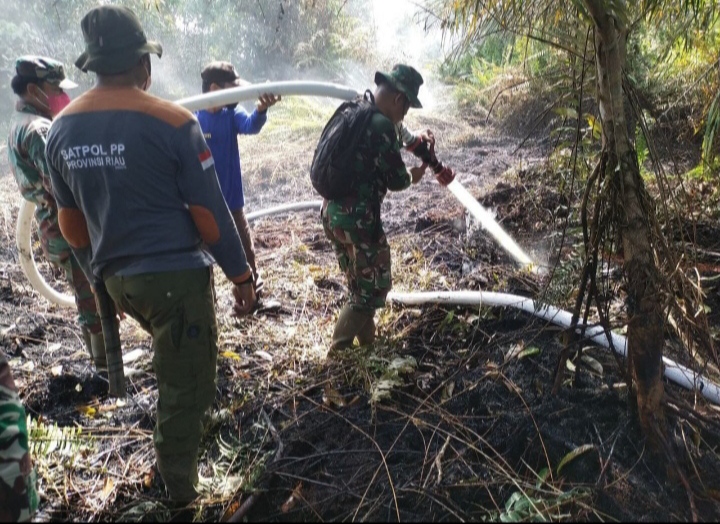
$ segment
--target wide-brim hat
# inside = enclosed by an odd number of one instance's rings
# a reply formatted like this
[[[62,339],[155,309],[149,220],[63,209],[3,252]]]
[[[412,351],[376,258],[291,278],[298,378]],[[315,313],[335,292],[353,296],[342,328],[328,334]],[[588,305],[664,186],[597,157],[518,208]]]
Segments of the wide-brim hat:
[[[144,54],[152,53],[161,58],[163,52],[162,47],[158,42],[148,41],[137,16],[129,9],[123,6],[106,5],[97,7],[89,11],[82,19],[81,26],[87,49],[75,60],[75,65],[84,72],[90,71],[108,75],[117,74],[130,70]]]
[[[396,90],[402,92],[408,99],[412,108],[422,108],[422,105],[418,98],[419,88],[423,83],[423,79],[419,72],[410,66],[402,64],[395,65],[390,73],[376,72],[374,80],[376,85],[380,85],[386,83],[390,85]]]

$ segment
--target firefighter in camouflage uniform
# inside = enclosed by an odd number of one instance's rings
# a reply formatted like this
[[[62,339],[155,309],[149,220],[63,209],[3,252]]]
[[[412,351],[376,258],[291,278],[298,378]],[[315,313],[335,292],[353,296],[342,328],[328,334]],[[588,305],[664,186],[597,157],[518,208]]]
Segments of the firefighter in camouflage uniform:
[[[74,293],[78,312],[78,317],[86,347],[98,371],[105,371],[107,366],[104,341],[93,292],[88,281],[58,226],[58,212],[53,193],[45,155],[46,138],[53,118],[71,101],[64,91],[78,86],[66,78],[62,63],[49,58],[36,56],[23,56],[16,60],[16,74],[12,80],[12,88],[18,98],[8,140],[8,153],[10,165],[23,197],[36,205],[35,217],[39,227],[39,234],[44,254],[53,265],[61,268]]]
[[[401,123],[410,107],[418,108],[422,107],[418,97],[419,88],[423,82],[422,76],[412,67],[398,63],[388,75],[377,71],[375,78],[376,88],[374,98],[377,110],[357,147],[355,170],[366,174],[350,196],[336,200],[325,200],[322,210],[322,220],[325,233],[332,244],[341,270],[346,276],[350,293],[349,302],[341,309],[334,331],[330,352],[351,347],[356,337],[361,345],[373,343],[375,338],[374,310],[384,306],[386,297],[392,286],[390,249],[384,232],[380,215],[381,204],[388,190],[401,191],[421,180],[427,165],[407,170],[400,153],[403,143],[410,152],[421,142],[435,141],[430,132],[415,136]],[[445,186],[453,180],[452,171],[446,168],[436,178]]]
[[[0,353],[0,522],[28,522],[37,510],[38,502],[35,471],[32,466],[28,443],[28,433],[25,411],[19,397],[6,357]]]

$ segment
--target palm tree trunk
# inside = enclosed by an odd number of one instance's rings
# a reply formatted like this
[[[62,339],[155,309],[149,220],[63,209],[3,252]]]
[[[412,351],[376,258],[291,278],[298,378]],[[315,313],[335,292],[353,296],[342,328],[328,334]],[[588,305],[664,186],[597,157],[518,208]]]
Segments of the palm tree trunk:
[[[627,29],[616,12],[611,16],[606,0],[582,0],[595,24],[596,59],[598,78],[598,99],[603,128],[603,149],[608,155],[608,180],[612,181],[617,198],[612,203],[624,254],[624,274],[626,282],[629,322],[627,334],[629,362],[635,382],[640,421],[645,432],[652,442],[657,444],[656,435],[665,433],[665,419],[661,403],[664,392],[662,378],[662,359],[664,332],[659,273],[655,261],[651,239],[650,215],[654,212],[647,198],[637,162],[636,152],[629,136],[625,118],[622,79],[625,64]]]

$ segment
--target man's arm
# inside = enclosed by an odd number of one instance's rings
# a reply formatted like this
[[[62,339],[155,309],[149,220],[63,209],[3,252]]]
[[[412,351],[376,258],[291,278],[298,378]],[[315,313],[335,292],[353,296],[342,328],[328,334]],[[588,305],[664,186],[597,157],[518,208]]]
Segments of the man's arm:
[[[58,207],[58,223],[63,237],[69,244],[88,281],[92,283],[94,279],[92,267],[92,251],[87,223],[84,215],[77,204],[70,188],[62,176],[60,168],[54,162],[52,156],[52,148],[47,143],[43,154],[43,164],[46,170],[44,176],[47,180]]]
[[[49,121],[44,120],[36,120],[28,131],[23,140],[22,148],[27,155],[29,160],[37,169],[40,174],[43,187],[51,199],[53,196],[52,185],[46,155],[46,146],[49,129]],[[53,202],[49,202],[52,208],[54,207]]]
[[[235,121],[235,126],[237,134],[257,134],[263,127],[267,120],[267,109],[282,100],[280,95],[276,96],[272,94],[265,93],[259,96],[256,109],[249,116],[242,108],[236,109],[234,117]]]
[[[378,163],[377,167],[384,179],[389,190],[396,191],[403,190],[409,187],[412,181],[401,156],[400,149],[401,145],[397,137],[395,126],[385,117],[379,114],[375,114],[371,123],[371,150],[377,152]]]
[[[421,137],[412,133],[406,125],[404,121],[401,121],[396,127],[401,140],[404,147],[408,148],[408,150],[419,141]]]
[[[256,109],[249,115],[243,108],[236,108],[234,115],[235,129],[238,134],[258,134],[267,121],[267,111],[261,112]]]
[[[6,358],[0,354],[0,499],[6,503],[0,509],[0,520],[7,522],[29,522],[37,509],[38,500],[29,450],[28,433],[25,411],[20,399]]]
[[[177,130],[173,141],[180,164],[177,180],[178,187],[202,239],[228,278],[235,283],[245,282],[252,277],[238,233],[221,191],[210,150],[205,141],[198,120],[192,119]]]

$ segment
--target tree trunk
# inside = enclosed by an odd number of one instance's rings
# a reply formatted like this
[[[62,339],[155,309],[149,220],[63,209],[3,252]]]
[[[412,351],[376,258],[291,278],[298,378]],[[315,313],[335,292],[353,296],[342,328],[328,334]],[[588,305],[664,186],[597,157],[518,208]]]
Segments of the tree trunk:
[[[609,155],[608,176],[614,187],[615,202],[611,202],[624,253],[624,276],[626,281],[629,322],[627,333],[629,363],[636,386],[637,402],[642,427],[652,443],[657,444],[656,435],[665,433],[665,419],[661,403],[664,392],[662,378],[662,359],[664,333],[659,274],[653,252],[650,216],[654,212],[647,197],[639,169],[636,152],[630,139],[626,125],[622,84],[622,75],[625,64],[627,29],[617,11],[612,17],[606,0],[583,0],[595,24],[596,61],[598,78],[598,100],[603,129],[603,150]],[[614,9],[618,10],[618,3],[614,2]]]

